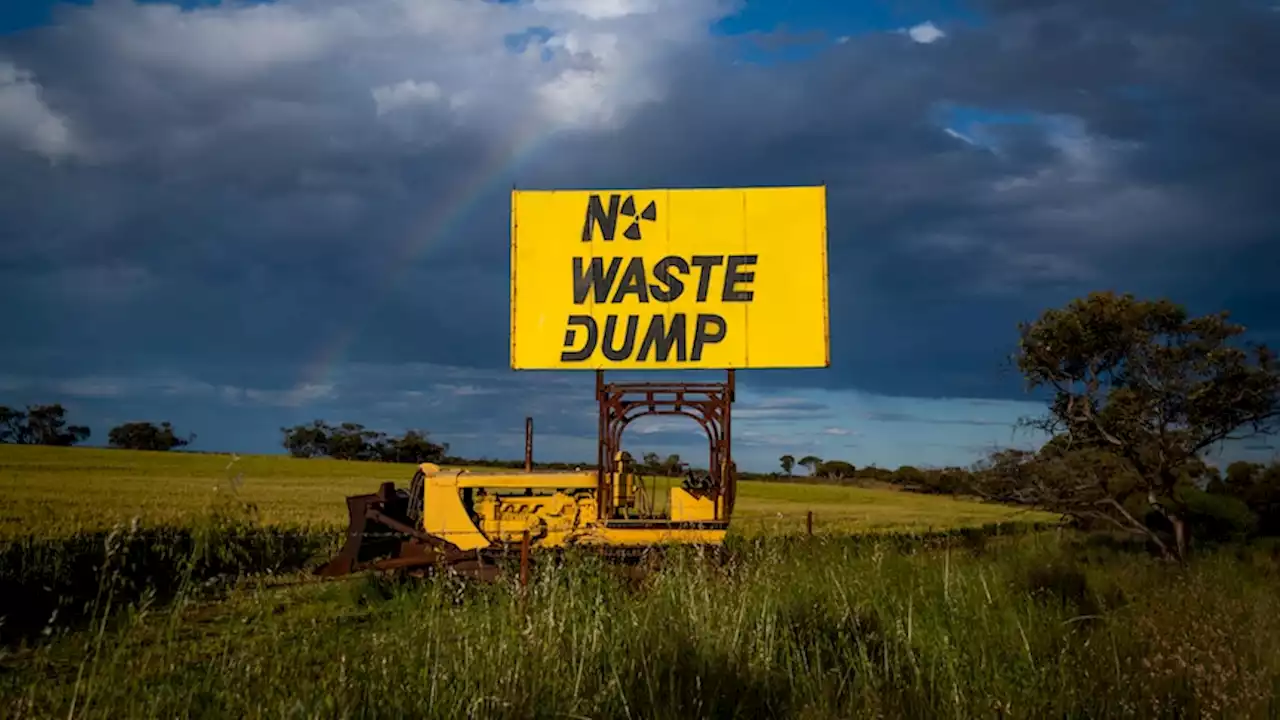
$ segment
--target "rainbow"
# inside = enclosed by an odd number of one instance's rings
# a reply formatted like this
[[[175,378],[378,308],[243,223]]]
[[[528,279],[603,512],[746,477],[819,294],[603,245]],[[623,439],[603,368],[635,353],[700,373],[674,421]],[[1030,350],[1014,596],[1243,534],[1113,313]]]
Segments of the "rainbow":
[[[458,227],[476,209],[477,201],[503,184],[511,185],[514,176],[554,135],[556,131],[534,121],[521,125],[504,139],[487,157],[459,179],[426,217],[395,246],[387,261],[387,279],[365,305],[365,311],[337,328],[312,360],[304,365],[299,382],[301,386],[326,384],[331,382],[335,368],[345,361],[348,352],[362,329],[363,321],[393,292],[400,287],[423,254],[440,239]]]

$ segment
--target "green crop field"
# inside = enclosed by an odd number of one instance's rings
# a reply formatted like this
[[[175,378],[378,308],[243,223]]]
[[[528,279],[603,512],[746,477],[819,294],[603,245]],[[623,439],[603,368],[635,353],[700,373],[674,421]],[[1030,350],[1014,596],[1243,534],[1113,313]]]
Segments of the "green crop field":
[[[728,560],[719,564],[678,552],[640,583],[619,578],[588,557],[561,564],[536,564],[527,589],[509,577],[493,585],[362,576],[322,582],[304,571],[336,547],[347,494],[370,492],[383,480],[407,481],[412,466],[277,458],[0,446],[0,641],[0,716],[17,718],[286,717],[382,718],[1059,717],[1277,717],[1280,705],[1280,554],[1264,546],[1205,551],[1184,568],[1090,537],[1032,526],[1053,517],[992,505],[896,491],[745,482]],[[803,536],[804,516],[815,512],[815,538]]]
[[[6,499],[0,514],[0,538],[26,534],[59,535],[103,528],[138,517],[143,524],[180,523],[232,498],[254,505],[262,523],[277,525],[340,525],[346,522],[345,496],[374,492],[386,480],[405,486],[413,473],[413,465],[315,459],[303,460],[277,456],[244,456],[0,445],[0,495]],[[894,529],[926,530],[976,526],[1006,522],[1053,522],[1055,517],[1010,507],[908,493],[850,487],[742,482],[735,517],[735,531],[748,534],[802,532],[808,511],[815,514],[815,532],[840,533]]]

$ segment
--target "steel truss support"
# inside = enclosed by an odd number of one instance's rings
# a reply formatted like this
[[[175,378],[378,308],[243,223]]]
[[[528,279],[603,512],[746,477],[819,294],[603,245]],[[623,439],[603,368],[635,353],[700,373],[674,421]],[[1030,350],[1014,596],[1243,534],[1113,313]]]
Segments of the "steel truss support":
[[[664,381],[606,383],[603,370],[596,370],[596,396],[599,410],[597,463],[600,519],[607,520],[614,514],[612,479],[619,469],[617,465],[623,432],[630,423],[644,416],[683,416],[691,418],[701,426],[707,435],[709,451],[708,471],[711,477],[711,495],[718,507],[723,496],[723,517],[717,516],[717,520],[728,521],[734,507],[737,480],[736,467],[732,460],[731,427],[731,410],[735,395],[735,371],[729,368],[725,382],[688,383]]]

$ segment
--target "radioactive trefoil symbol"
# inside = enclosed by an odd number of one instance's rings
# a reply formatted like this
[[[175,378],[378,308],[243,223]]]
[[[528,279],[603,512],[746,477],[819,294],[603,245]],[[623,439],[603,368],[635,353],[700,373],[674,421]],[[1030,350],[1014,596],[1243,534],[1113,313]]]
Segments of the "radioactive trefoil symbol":
[[[637,241],[642,239],[641,220],[652,222],[656,221],[657,214],[655,201],[650,201],[642,211],[637,214],[634,196],[629,195],[625,199],[620,209],[620,215],[630,217],[631,222],[622,235],[629,240]]]
[[[656,201],[649,201],[642,211],[637,212],[637,203],[633,195],[627,195],[624,200],[619,193],[609,194],[607,210],[598,194],[592,194],[588,199],[581,236],[582,242],[592,242],[594,231],[598,229],[604,241],[613,241],[620,220],[624,222],[623,236],[632,241],[642,240],[642,222],[655,222],[657,218]]]

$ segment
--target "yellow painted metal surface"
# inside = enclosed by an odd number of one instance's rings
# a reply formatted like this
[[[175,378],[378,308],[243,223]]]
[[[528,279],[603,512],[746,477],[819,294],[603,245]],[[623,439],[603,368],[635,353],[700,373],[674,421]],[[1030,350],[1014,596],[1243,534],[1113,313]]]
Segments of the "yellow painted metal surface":
[[[657,369],[803,367],[829,367],[825,186],[704,189],[552,191],[513,191],[511,214],[511,366],[515,369]]]
[[[422,530],[426,533],[450,542],[463,550],[473,550],[488,546],[490,541],[475,524],[461,502],[458,481],[463,473],[442,473],[440,467],[432,463],[422,463],[418,469],[424,474]]]
[[[556,473],[465,473],[457,475],[457,487],[468,488],[595,488],[597,484],[596,472],[558,472]]]
[[[448,482],[448,478],[438,478],[439,482],[433,482],[433,478],[428,478],[424,486],[424,510],[422,522],[422,529],[425,533],[445,540],[464,550],[472,550],[489,546],[491,542],[476,526],[461,503],[458,489],[455,483]]]
[[[704,522],[716,519],[716,502],[709,496],[697,497],[680,487],[671,487],[670,492],[670,501],[669,505],[670,519],[674,522]]]
[[[711,545],[722,544],[727,532],[727,528],[721,529],[681,528],[673,525],[672,527],[660,527],[646,528],[596,526],[589,528],[575,539],[576,544],[590,546],[607,545],[621,547],[643,547],[670,544],[688,544]]]
[[[637,546],[673,543],[717,544],[723,541],[727,527],[699,528],[680,527],[681,523],[701,523],[715,519],[715,504],[708,498],[696,498],[681,488],[672,488],[671,518],[667,521],[656,520],[649,526],[616,527],[599,521],[595,477],[593,473],[488,473],[442,472],[435,464],[425,463],[419,466],[424,475],[422,531],[450,542],[463,550],[475,550],[498,544],[519,542],[527,530],[533,543],[543,547],[563,547],[571,544]],[[629,472],[615,485],[631,487],[633,481]],[[470,495],[470,511],[463,498]]]

